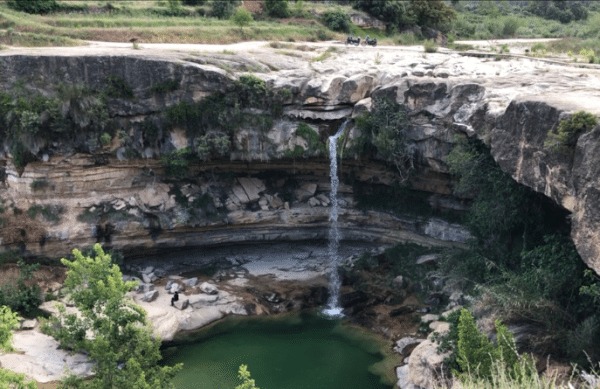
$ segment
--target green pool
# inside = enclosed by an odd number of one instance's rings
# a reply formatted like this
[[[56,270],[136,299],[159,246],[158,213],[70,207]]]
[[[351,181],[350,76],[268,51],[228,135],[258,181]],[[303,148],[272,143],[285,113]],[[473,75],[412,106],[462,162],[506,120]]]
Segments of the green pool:
[[[391,385],[383,384],[380,375],[373,374],[388,369],[382,367],[383,356],[379,351],[381,347],[371,334],[340,322],[324,319],[313,313],[296,313],[274,317],[230,317],[212,326],[165,350],[164,362],[168,364],[183,362],[185,366],[174,379],[175,387],[183,389],[201,388],[220,389],[233,389],[241,383],[236,376],[240,364],[246,364],[257,386],[263,389],[391,389]]]

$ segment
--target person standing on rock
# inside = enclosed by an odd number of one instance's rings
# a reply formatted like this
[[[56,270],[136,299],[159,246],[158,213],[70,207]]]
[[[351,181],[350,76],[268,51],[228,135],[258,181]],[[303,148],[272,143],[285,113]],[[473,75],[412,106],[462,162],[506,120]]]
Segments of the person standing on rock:
[[[175,302],[179,300],[179,296],[177,291],[173,293],[175,294],[174,295],[171,300],[171,306],[173,306]]]

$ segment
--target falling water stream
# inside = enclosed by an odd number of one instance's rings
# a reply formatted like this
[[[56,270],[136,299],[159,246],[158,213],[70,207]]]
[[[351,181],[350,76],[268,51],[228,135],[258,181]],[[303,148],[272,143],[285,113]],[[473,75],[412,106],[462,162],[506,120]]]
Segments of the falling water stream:
[[[328,250],[329,260],[329,299],[327,304],[327,308],[322,311],[323,315],[333,318],[339,318],[343,316],[342,309],[339,305],[339,297],[341,282],[337,268],[339,265],[339,243],[341,236],[338,226],[338,204],[337,193],[339,184],[339,180],[337,172],[337,140],[344,131],[346,126],[350,119],[347,119],[339,128],[336,134],[329,138],[330,173],[331,187],[330,199],[331,201],[330,219],[329,240]]]

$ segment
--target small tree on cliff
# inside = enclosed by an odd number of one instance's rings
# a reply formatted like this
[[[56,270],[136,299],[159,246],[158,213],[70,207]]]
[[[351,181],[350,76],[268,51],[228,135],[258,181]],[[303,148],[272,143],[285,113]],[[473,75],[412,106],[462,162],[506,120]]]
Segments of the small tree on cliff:
[[[96,363],[95,375],[92,381],[83,381],[72,376],[61,384],[63,388],[73,389],[77,388],[110,389],[135,388],[144,389],[162,389],[171,387],[171,378],[181,369],[181,364],[174,367],[158,367],[158,362],[161,358],[160,349],[160,339],[154,338],[147,324],[145,311],[124,294],[137,285],[134,281],[124,282],[119,268],[97,243],[94,247],[95,257],[86,257],[78,250],[73,251],[75,261],[64,259],[60,261],[69,268],[65,284],[72,299],[82,314],[82,318],[65,314],[64,307],[59,307],[60,315],[52,320],[52,325],[45,327],[49,332],[60,340],[63,345],[85,350]],[[93,333],[91,339],[84,336],[89,332]]]

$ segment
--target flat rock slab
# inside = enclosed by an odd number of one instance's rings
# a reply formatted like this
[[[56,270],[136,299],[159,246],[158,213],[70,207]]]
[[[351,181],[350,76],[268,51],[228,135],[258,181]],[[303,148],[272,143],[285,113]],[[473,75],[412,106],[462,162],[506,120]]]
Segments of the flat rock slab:
[[[12,353],[0,355],[0,363],[4,369],[24,374],[29,378],[42,383],[59,380],[65,376],[67,369],[75,374],[86,377],[92,375],[93,364],[87,361],[87,356],[81,353],[70,355],[67,351],[58,349],[58,342],[51,337],[36,330],[29,331],[21,331],[13,333],[13,347],[23,354]]]

